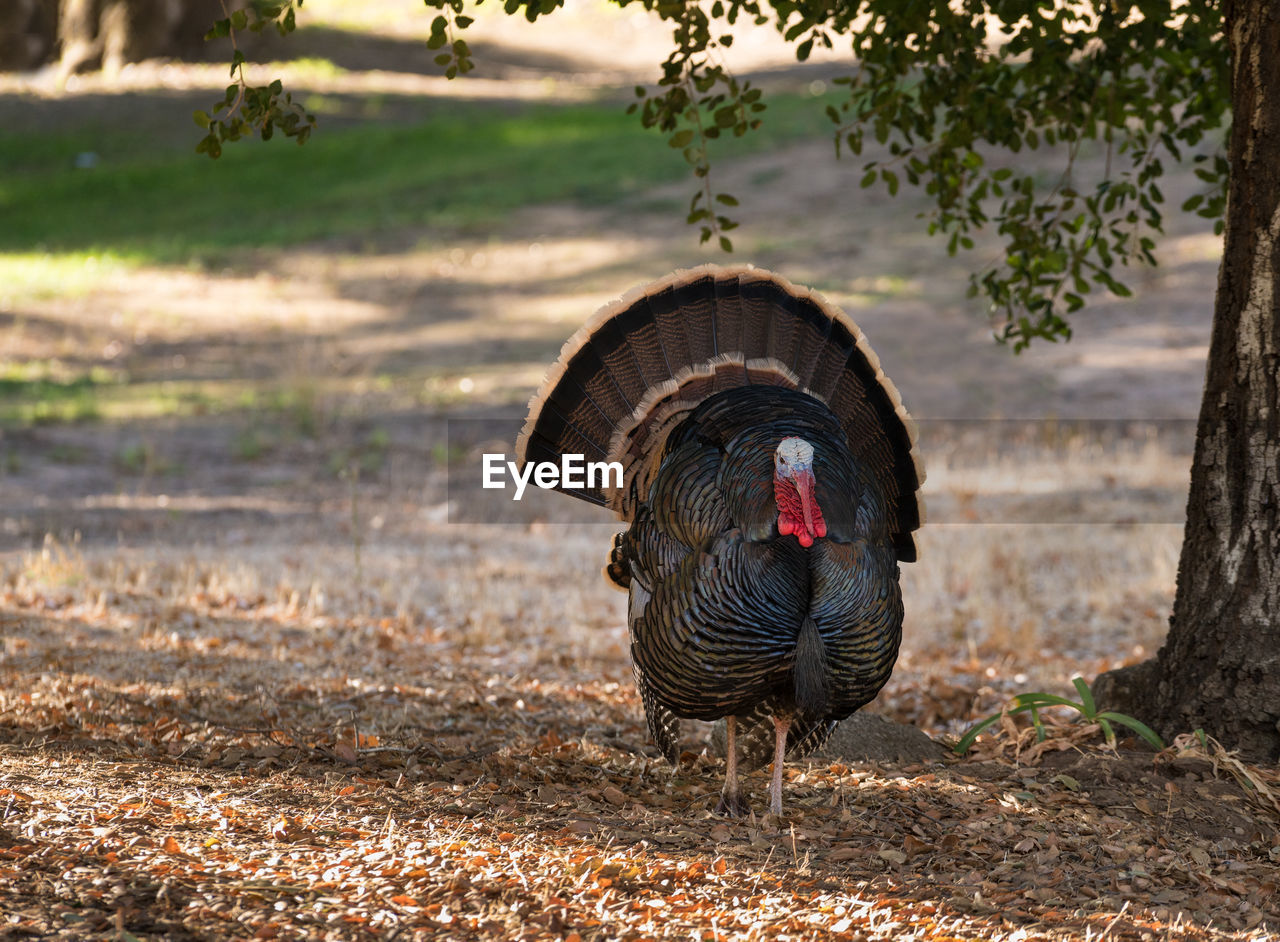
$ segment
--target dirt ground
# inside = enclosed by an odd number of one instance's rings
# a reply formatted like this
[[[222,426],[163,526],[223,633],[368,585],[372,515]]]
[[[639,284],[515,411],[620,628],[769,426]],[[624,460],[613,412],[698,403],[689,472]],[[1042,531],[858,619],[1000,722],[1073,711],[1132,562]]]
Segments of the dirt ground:
[[[971,756],[908,765],[825,756],[788,768],[785,816],[729,821],[712,814],[723,765],[695,741],[677,770],[655,758],[631,681],[622,600],[598,579],[612,524],[565,501],[486,506],[471,477],[479,448],[509,441],[530,392],[566,337],[596,308],[635,284],[708,260],[678,214],[690,184],[604,207],[529,206],[482,235],[423,230],[247,257],[221,271],[111,268],[82,292],[0,289],[0,343],[6,363],[46,360],[123,372],[148,390],[199,382],[257,391],[251,405],[230,411],[33,425],[0,433],[0,938],[410,938],[1264,939],[1279,933],[1280,781],[1194,738],[1160,752],[1107,749],[1097,731],[1055,717],[1045,744],[1023,727],[998,726]],[[1020,690],[1070,691],[1070,680],[1151,655],[1163,637],[1172,594],[1219,247],[1200,220],[1171,219],[1158,268],[1135,277],[1133,300],[1103,299],[1079,317],[1074,341],[1014,356],[992,343],[982,314],[964,295],[966,265],[922,234],[918,198],[859,190],[854,169],[817,141],[717,169],[743,203],[738,257],[825,291],[860,323],[921,426],[930,514],[920,563],[903,569],[908,631],[898,669],[873,710],[947,741]],[[223,69],[152,63],[54,95],[39,76],[0,80],[0,117],[15,127],[74,121],[137,96],[186,118]],[[654,41],[634,23],[608,22],[629,37],[626,56],[572,66],[554,54],[563,36],[524,42],[499,24],[474,47],[494,54],[474,94],[568,99],[642,74]],[[384,39],[304,47],[345,51],[348,74],[315,81],[318,92],[402,96],[407,120],[459,90],[423,73],[413,27]],[[601,21],[575,8],[566,30],[601,31]],[[788,88],[822,80],[819,71],[774,74]],[[1179,175],[1166,188],[1172,206],[1195,182]],[[747,780],[755,807],[764,808],[762,773]],[[747,64],[779,66],[767,49]]]

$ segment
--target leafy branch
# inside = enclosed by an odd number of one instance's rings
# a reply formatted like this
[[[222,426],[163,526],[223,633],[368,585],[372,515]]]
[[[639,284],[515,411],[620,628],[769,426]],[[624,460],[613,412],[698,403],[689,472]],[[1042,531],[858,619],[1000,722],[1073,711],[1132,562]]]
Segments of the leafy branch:
[[[445,68],[445,75],[449,79],[468,73],[475,67],[468,43],[457,34],[472,24],[474,19],[463,14],[463,0],[426,0],[426,4],[442,10],[433,20],[427,46],[429,50],[440,50],[434,58],[434,63]]]
[[[732,24],[737,13],[727,13],[723,4],[716,0],[710,16],[696,3],[655,6],[660,16],[676,21],[673,33],[675,47],[662,65],[663,73],[654,92],[640,85],[634,90],[639,101],[630,104],[627,113],[640,113],[643,126],[665,132],[670,147],[679,149],[701,183],[691,200],[687,223],[700,226],[700,243],[716,239],[724,252],[732,252],[732,242],[726,234],[739,224],[721,211],[723,207],[738,207],[739,201],[729,193],[715,191],[711,180],[710,142],[727,132],[738,138],[761,125],[760,113],[766,110],[761,91],[732,74],[722,62],[716,60],[721,50],[731,47],[734,38],[728,33],[715,37],[710,30],[714,19],[724,16]]]
[[[997,323],[997,337],[1020,351],[1035,338],[1054,340],[1071,336],[1067,316],[1085,306],[1084,296],[1098,287],[1121,297],[1131,293],[1115,273],[1130,264],[1155,264],[1153,234],[1162,233],[1162,158],[1182,159],[1221,126],[1227,109],[1227,76],[1219,47],[1220,11],[1200,0],[1178,6],[1165,0],[1148,0],[1123,17],[1107,2],[1048,8],[1033,4],[966,3],[963,7],[907,9],[873,0],[855,6],[869,16],[860,26],[848,25],[859,64],[857,75],[836,80],[848,90],[847,100],[826,110],[836,129],[836,144],[858,155],[872,138],[891,158],[866,162],[861,185],[881,183],[896,195],[901,175],[932,197],[928,232],[946,236],[948,254],[974,248],[976,231],[992,229],[1002,242],[999,260],[971,275],[970,296],[984,296]],[[989,167],[992,154],[1065,145],[1066,167],[1056,183],[1048,187],[1036,171],[1019,168],[1016,157]],[[1219,157],[1198,173],[1210,189],[1190,206],[1220,220],[1225,204],[1225,162]],[[1091,150],[1105,152],[1105,165],[1097,179],[1085,179],[1076,157]],[[986,40],[993,25],[1008,38],[994,46]],[[810,14],[798,6],[791,11],[808,23]],[[1207,154],[1188,154],[1203,164]],[[1187,28],[1175,25],[1181,11]]]
[[[205,36],[206,40],[225,38],[230,40],[233,50],[230,72],[233,83],[227,87],[223,99],[215,103],[209,111],[197,110],[194,114],[194,121],[208,133],[197,143],[196,151],[216,159],[221,155],[223,143],[255,135],[265,141],[271,139],[277,127],[286,137],[293,137],[301,144],[305,143],[316,124],[316,118],[284,91],[281,81],[277,79],[264,86],[253,85],[247,79],[244,68],[246,59],[237,41],[237,33],[246,30],[257,33],[272,25],[282,37],[296,29],[295,8],[302,6],[303,0],[255,0],[247,8],[230,11],[222,0],[224,17],[216,21]]]
[[[1004,716],[1025,713],[1029,714],[1038,742],[1043,742],[1048,735],[1039,711],[1049,707],[1066,707],[1076,710],[1087,723],[1099,725],[1108,745],[1114,748],[1116,741],[1115,724],[1127,727],[1158,751],[1164,749],[1164,742],[1150,727],[1131,716],[1111,711],[1098,711],[1088,684],[1079,676],[1073,679],[1073,685],[1081,698],[1079,702],[1055,695],[1042,692],[1023,693],[1015,696],[1010,707],[989,716],[971,726],[953,748],[956,755],[964,755],[971,749],[981,733]]]

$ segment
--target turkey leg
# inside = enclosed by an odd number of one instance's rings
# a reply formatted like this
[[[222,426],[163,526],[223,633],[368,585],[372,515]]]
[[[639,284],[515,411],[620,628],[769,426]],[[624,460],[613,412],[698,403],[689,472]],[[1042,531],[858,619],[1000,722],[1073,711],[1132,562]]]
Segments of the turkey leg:
[[[772,777],[770,788],[770,813],[780,816],[782,812],[783,767],[788,733],[792,721],[790,717],[774,717],[775,737],[775,748]]]
[[[716,811],[731,817],[742,817],[748,813],[749,807],[740,794],[737,770],[736,727],[735,717],[731,715],[726,718],[726,764],[725,781]]]

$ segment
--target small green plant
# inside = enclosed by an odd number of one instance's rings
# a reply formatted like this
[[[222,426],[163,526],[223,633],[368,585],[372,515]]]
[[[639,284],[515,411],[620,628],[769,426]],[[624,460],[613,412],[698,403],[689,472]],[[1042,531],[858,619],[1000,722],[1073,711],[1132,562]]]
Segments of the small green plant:
[[[1083,678],[1075,677],[1072,683],[1082,699],[1078,702],[1059,696],[1042,692],[1023,693],[1014,697],[1012,707],[987,717],[970,727],[954,747],[955,754],[964,755],[973,746],[979,734],[1006,714],[1029,713],[1039,741],[1044,741],[1047,735],[1039,710],[1047,707],[1060,706],[1075,709],[1089,723],[1096,723],[1101,729],[1109,746],[1114,747],[1116,740],[1114,724],[1119,724],[1132,730],[1155,749],[1162,750],[1165,744],[1152,729],[1134,717],[1111,711],[1098,711],[1092,693]]]
[[[149,444],[138,442],[131,442],[121,447],[114,456],[114,463],[118,470],[132,474],[143,474],[152,464],[154,460],[154,451]]]
[[[232,446],[233,454],[237,460],[248,462],[254,461],[262,457],[269,449],[271,445],[271,436],[255,425],[251,425],[238,431],[234,438]]]
[[[181,466],[159,453],[153,444],[147,441],[131,441],[119,448],[113,456],[113,464],[120,473],[148,477],[155,475],[170,475],[181,471]]]
[[[74,444],[59,443],[54,445],[49,449],[48,456],[50,460],[61,464],[74,465],[85,464],[91,457],[88,449],[80,445]]]
[[[379,427],[372,430],[362,443],[338,448],[330,454],[328,464],[331,472],[342,479],[354,468],[357,472],[374,474],[381,470],[386,462],[390,441],[389,435],[385,429]]]
[[[456,443],[438,442],[432,446],[431,453],[433,463],[442,468],[446,468],[464,460],[468,456],[469,452],[467,448]]]

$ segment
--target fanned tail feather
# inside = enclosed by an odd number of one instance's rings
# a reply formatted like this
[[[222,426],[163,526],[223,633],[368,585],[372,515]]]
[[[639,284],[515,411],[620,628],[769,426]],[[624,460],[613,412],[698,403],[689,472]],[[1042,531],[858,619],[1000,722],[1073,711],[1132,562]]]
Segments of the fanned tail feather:
[[[890,503],[893,541],[899,560],[912,561],[917,556],[913,533],[925,518],[918,491],[925,474],[915,449],[915,426],[860,330],[848,316],[820,296],[771,273],[748,267],[704,267],[674,273],[603,308],[564,345],[561,355],[530,402],[529,415],[517,443],[517,461],[558,461],[561,454],[582,454],[590,461],[619,461],[625,470],[623,487],[564,489],[578,498],[609,506],[625,520],[633,519],[637,498],[647,494],[668,433],[686,413],[710,395],[738,385],[771,384],[802,390],[827,404],[839,419],[853,454],[873,470]]]

